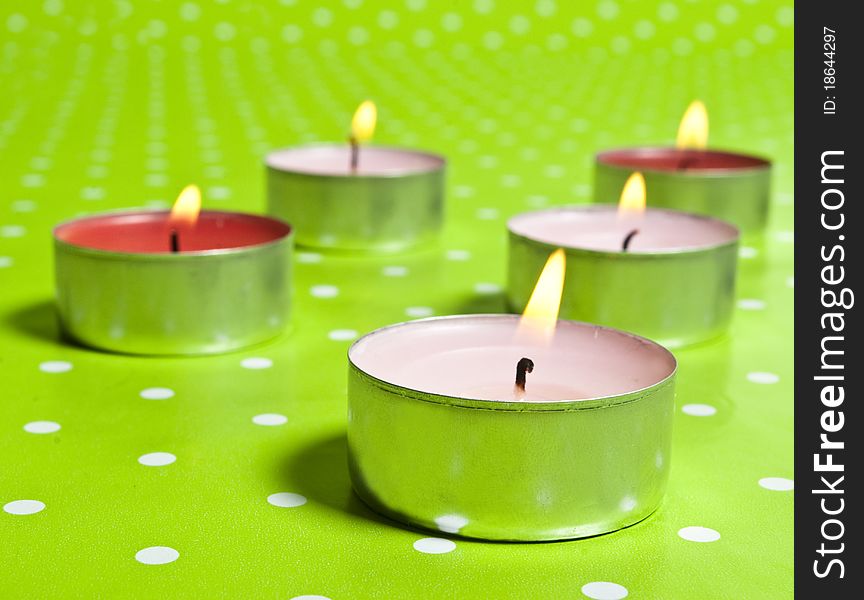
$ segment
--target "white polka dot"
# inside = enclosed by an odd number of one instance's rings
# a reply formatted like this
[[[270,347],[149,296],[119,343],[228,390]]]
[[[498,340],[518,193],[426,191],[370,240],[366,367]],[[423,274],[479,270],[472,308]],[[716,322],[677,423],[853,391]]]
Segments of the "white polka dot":
[[[780,477],[767,477],[765,478],[761,478],[758,483],[763,488],[774,491],[792,491],[794,488],[794,480]]]
[[[3,268],[10,267],[13,263],[14,262],[12,258],[7,256],[0,256],[0,268]]]
[[[377,20],[379,26],[384,29],[392,29],[398,25],[399,21],[399,17],[397,13],[391,10],[384,10],[379,13]]]
[[[17,238],[22,237],[26,234],[26,230],[23,226],[17,225],[7,225],[3,226],[0,226],[0,237],[13,238]]]
[[[149,400],[163,400],[171,398],[176,394],[171,388],[157,387],[147,388],[142,390],[139,394],[141,398]]]
[[[447,260],[456,261],[466,261],[471,258],[471,254],[469,251],[460,249],[452,249],[446,251],[445,255]]]
[[[706,404],[687,404],[682,406],[682,412],[688,415],[693,416],[702,417],[713,416],[717,411],[716,407]]]
[[[278,413],[263,413],[252,417],[252,422],[257,425],[264,426],[279,426],[285,424],[288,420],[286,416]]]
[[[587,37],[593,32],[593,23],[585,18],[577,18],[571,23],[571,32],[578,37]]]
[[[39,368],[42,371],[48,373],[62,373],[70,371],[73,367],[72,363],[65,361],[47,361],[40,363]]]
[[[173,548],[161,546],[155,546],[142,549],[135,554],[135,558],[138,562],[149,565],[158,565],[167,564],[176,561],[179,557],[179,552]]]
[[[407,267],[394,265],[392,266],[385,266],[382,270],[382,274],[389,277],[402,277],[407,275],[409,271]]]
[[[679,12],[678,7],[674,3],[670,2],[664,2],[658,6],[658,15],[661,20],[669,22],[669,21],[673,21],[678,18]]]
[[[763,24],[757,26],[755,31],[754,36],[758,42],[763,44],[767,44],[771,43],[774,39],[776,35],[776,31],[770,26]]]
[[[499,218],[499,213],[498,209],[492,208],[481,208],[476,211],[476,218],[483,220],[493,220]]]
[[[43,175],[34,173],[32,174],[27,174],[21,177],[21,184],[25,187],[40,187],[44,185],[45,179]]]
[[[780,231],[776,232],[774,236],[777,241],[787,243],[794,243],[794,231]]]
[[[176,461],[176,456],[170,453],[164,452],[155,452],[149,453],[143,455],[138,458],[139,463],[145,466],[154,467],[170,465]]]
[[[297,262],[307,264],[316,264],[321,262],[323,258],[321,254],[312,252],[299,252],[296,254]]]
[[[786,286],[790,288],[794,288],[794,276],[791,276],[786,278]]]
[[[611,582],[599,582],[591,582],[582,586],[581,590],[583,595],[594,600],[622,600],[628,596],[628,590],[623,586],[619,584]]]
[[[738,18],[738,10],[735,6],[728,4],[724,4],[717,8],[717,20],[726,25],[732,25]]]
[[[439,538],[423,538],[415,541],[413,545],[414,549],[420,552],[428,554],[441,554],[451,552],[456,548],[456,544],[450,540]]]
[[[15,13],[8,16],[6,23],[7,30],[13,33],[17,33],[26,29],[28,25],[28,18],[21,14]]]
[[[740,299],[737,304],[740,309],[745,310],[756,311],[765,309],[765,302],[761,300],[757,299]]]
[[[285,508],[291,508],[301,506],[307,503],[307,498],[299,494],[287,492],[273,493],[267,497],[267,502],[274,506]]]
[[[445,515],[434,519],[435,522],[439,530],[446,533],[457,533],[468,523],[468,519],[458,515]]]
[[[231,40],[235,37],[236,29],[233,24],[226,22],[220,22],[215,25],[214,30],[214,35],[218,40],[226,42]]]
[[[454,196],[461,198],[467,198],[475,196],[475,191],[473,187],[467,186],[456,186],[454,189]]]
[[[405,308],[405,315],[416,318],[421,318],[428,317],[434,314],[433,308],[426,306],[414,306]]]
[[[243,368],[255,370],[266,369],[271,367],[273,363],[271,359],[263,357],[250,357],[242,360],[240,364]]]
[[[347,341],[355,339],[358,335],[357,331],[350,329],[337,329],[329,332],[327,337],[331,340],[338,341]]]
[[[182,4],[180,8],[180,15],[183,20],[190,21],[194,21],[198,19],[201,13],[201,8],[196,4],[191,2],[187,2]]]
[[[479,294],[488,295],[496,294],[500,293],[502,289],[500,285],[494,283],[484,282],[479,282],[474,285],[474,291]]]
[[[678,535],[685,540],[696,542],[713,542],[720,539],[720,533],[713,529],[697,526],[691,526],[682,528],[678,531]]]
[[[331,600],[330,598],[322,595],[304,595],[306,594],[298,596],[293,597],[289,600]]]
[[[310,288],[310,293],[313,297],[320,298],[332,298],[338,296],[339,292],[338,287],[331,285],[315,285]]]
[[[333,15],[331,11],[323,7],[319,7],[313,12],[312,16],[312,20],[314,24],[320,27],[326,27],[331,24],[333,19]]]
[[[12,212],[25,213],[33,212],[37,206],[35,202],[31,200],[17,200],[12,202],[11,206]]]
[[[779,376],[773,373],[767,372],[751,372],[746,375],[748,381],[759,384],[773,384],[779,382]]]
[[[60,424],[52,421],[33,421],[24,425],[23,428],[26,432],[34,434],[46,434],[53,433],[60,430],[61,428]]]
[[[739,247],[739,257],[743,259],[750,259],[756,257],[759,251],[754,248],[746,246]]]
[[[654,36],[656,29],[655,25],[651,21],[645,20],[640,20],[635,24],[634,28],[634,32],[637,38],[642,39],[648,39]]]
[[[62,13],[63,8],[63,4],[62,0],[46,0],[43,4],[43,10],[46,15],[53,16],[57,16]]]
[[[7,513],[15,515],[28,515],[37,513],[45,509],[45,505],[43,502],[36,500],[15,500],[4,505],[3,510]]]

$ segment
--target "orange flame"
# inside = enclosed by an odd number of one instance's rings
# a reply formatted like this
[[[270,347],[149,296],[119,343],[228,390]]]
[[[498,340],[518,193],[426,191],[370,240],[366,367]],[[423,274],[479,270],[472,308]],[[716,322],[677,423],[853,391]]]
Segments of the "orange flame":
[[[369,141],[373,137],[377,120],[377,109],[375,104],[371,100],[366,100],[359,105],[354,114],[351,126],[351,139],[357,143]]]
[[[643,214],[646,208],[646,185],[644,177],[640,172],[635,172],[630,175],[625,184],[621,194],[618,206],[618,217],[639,216]]]
[[[679,126],[676,142],[676,147],[680,149],[703,149],[707,147],[709,124],[707,112],[704,103],[698,100],[694,100],[688,107],[683,116]]]
[[[563,249],[557,249],[549,257],[538,279],[534,289],[520,319],[517,335],[527,335],[543,343],[548,344],[554,335],[560,306],[565,276],[566,264],[566,256]]]
[[[179,195],[172,208],[169,221],[173,225],[179,225],[194,226],[197,221],[201,208],[201,192],[197,185],[192,184],[186,186]]]

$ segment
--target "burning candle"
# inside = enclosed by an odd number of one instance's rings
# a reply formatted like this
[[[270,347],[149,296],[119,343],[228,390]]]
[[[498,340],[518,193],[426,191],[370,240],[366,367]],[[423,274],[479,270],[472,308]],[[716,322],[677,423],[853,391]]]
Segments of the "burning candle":
[[[290,226],[275,219],[256,215],[214,211],[200,212],[200,191],[193,185],[184,189],[171,212],[123,211],[76,219],[55,227],[54,236],[57,300],[62,330],[72,339],[95,348],[131,354],[170,355],[219,353],[266,341],[281,332],[289,320],[292,238]]]
[[[357,108],[347,144],[319,144],[275,150],[266,156],[269,212],[295,225],[297,243],[306,246],[346,250],[395,251],[430,240],[438,233],[443,220],[444,178],[445,160],[440,156],[406,149],[365,145],[373,136],[377,118],[375,105],[367,100]]]
[[[632,171],[640,171],[644,173],[651,195],[650,202],[654,206],[713,216],[736,225],[745,233],[764,229],[767,220],[770,201],[771,162],[763,158],[743,154],[706,149],[708,136],[708,116],[703,104],[697,100],[690,105],[682,119],[675,148],[645,147],[605,151],[596,155],[594,200],[601,203],[614,203],[623,184]]]
[[[348,424],[349,465],[355,491],[372,509],[409,524],[470,537],[501,540],[548,540],[583,537],[616,530],[643,519],[657,508],[665,488],[668,472],[676,361],[669,351],[646,339],[605,327],[556,319],[565,270],[565,253],[552,254],[534,292],[530,309],[523,315],[479,315],[432,318],[385,327],[358,339],[349,351]]]
[[[667,210],[645,208],[646,181],[639,173],[631,175],[621,194],[619,208],[603,206],[567,206],[520,214],[509,220],[508,301],[517,311],[525,306],[537,276],[550,252],[562,247],[567,256],[567,279],[561,302],[562,314],[565,318],[601,324],[633,332],[673,348],[713,338],[726,330],[733,311],[738,239],[738,230],[730,224],[708,217]]]

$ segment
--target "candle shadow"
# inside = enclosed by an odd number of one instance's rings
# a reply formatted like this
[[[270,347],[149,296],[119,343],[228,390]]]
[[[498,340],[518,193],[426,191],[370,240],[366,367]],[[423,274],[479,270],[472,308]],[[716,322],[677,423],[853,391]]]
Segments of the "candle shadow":
[[[16,308],[5,315],[5,324],[14,330],[24,335],[46,341],[69,344],[73,342],[63,333],[60,326],[56,306],[53,300],[47,300]]]
[[[319,504],[324,505],[362,520],[410,531],[416,530],[378,514],[369,508],[354,492],[349,475],[347,439],[343,433],[335,437],[322,438],[292,454],[280,465],[279,476],[288,488]]]

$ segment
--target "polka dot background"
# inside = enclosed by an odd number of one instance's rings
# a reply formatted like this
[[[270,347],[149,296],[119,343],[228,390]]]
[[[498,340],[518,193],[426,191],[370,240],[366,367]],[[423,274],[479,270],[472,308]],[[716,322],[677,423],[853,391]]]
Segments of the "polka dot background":
[[[79,596],[352,598],[463,597],[681,598],[789,597],[792,589],[792,360],[792,2],[733,0],[710,2],[610,0],[462,1],[284,0],[256,3],[222,0],[78,2],[47,0],[0,5],[0,406],[0,586],[27,596]],[[728,337],[679,352],[680,370],[669,491],[658,513],[627,530],[580,541],[554,544],[489,544],[452,537],[464,515],[442,515],[442,531],[423,535],[378,517],[351,494],[346,461],[346,347],[356,336],[388,323],[431,315],[504,311],[506,219],[523,210],[590,200],[592,153],[612,146],[671,142],[683,109],[698,96],[710,110],[712,145],[767,155],[775,160],[774,198],[768,232],[743,241],[735,320]],[[365,97],[379,103],[378,142],[427,148],[449,156],[448,220],[439,244],[398,256],[362,257],[306,250],[296,256],[293,330],[271,344],[238,354],[192,359],[134,358],[89,351],[60,341],[52,305],[51,229],[57,222],[90,212],[129,207],[165,208],[185,183],[199,182],[208,208],[264,211],[262,155],[271,147],[344,138],[352,110]]]

